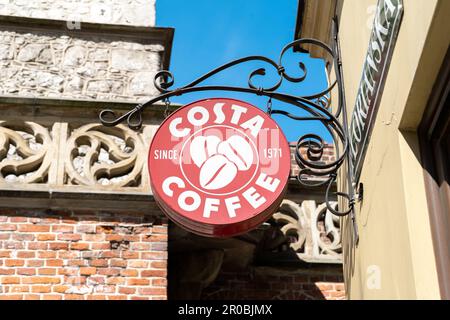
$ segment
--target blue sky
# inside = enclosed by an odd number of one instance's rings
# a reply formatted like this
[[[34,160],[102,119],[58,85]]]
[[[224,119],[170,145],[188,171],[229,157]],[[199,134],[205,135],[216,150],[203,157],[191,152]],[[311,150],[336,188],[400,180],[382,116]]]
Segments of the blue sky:
[[[268,0],[156,0],[156,15],[157,26],[174,27],[175,31],[170,68],[176,80],[173,88],[182,86],[211,70],[234,59],[252,55],[263,55],[278,62],[279,54],[283,47],[294,40],[297,6],[297,0],[282,0],[278,1]],[[323,60],[311,59],[307,54],[287,53],[283,61],[287,71],[292,75],[300,75],[299,61],[305,63],[308,70],[308,77],[304,82],[293,84],[285,82],[279,91],[295,95],[305,95],[318,92],[326,87],[326,81]],[[265,63],[251,62],[225,71],[207,81],[206,84],[241,86],[247,86],[248,74],[260,67],[264,67]],[[322,134],[326,141],[330,140],[323,127],[316,122],[298,122],[279,115],[272,116],[280,125],[289,141],[296,141],[301,135],[311,132]],[[266,108],[268,98],[233,92],[210,92],[194,93],[171,99],[172,101],[185,104],[199,99],[213,97],[230,97],[247,101],[263,109]],[[267,76],[255,79],[255,85],[268,86],[277,82],[276,71],[268,68]],[[305,115],[300,109],[273,100],[273,109],[283,109],[299,115]]]

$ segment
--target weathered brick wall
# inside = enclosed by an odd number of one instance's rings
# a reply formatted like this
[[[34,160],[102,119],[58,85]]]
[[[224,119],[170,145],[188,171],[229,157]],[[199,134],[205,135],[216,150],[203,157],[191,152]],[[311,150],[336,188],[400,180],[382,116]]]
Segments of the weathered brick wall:
[[[20,16],[47,19],[56,19],[74,21],[133,25],[146,26],[155,26],[155,0],[57,0],[0,0],[0,15],[5,15]]]
[[[167,219],[145,215],[121,213],[26,210],[0,210],[0,299],[75,299],[79,300],[102,299],[166,299],[167,275]]]
[[[238,300],[341,300],[345,299],[345,292],[342,273],[338,270],[335,272],[316,272],[301,268],[300,267],[296,273],[286,272],[281,269],[271,269],[268,271],[253,273],[255,272],[221,272],[216,280],[208,287],[203,292],[202,299],[211,300],[227,299]]]

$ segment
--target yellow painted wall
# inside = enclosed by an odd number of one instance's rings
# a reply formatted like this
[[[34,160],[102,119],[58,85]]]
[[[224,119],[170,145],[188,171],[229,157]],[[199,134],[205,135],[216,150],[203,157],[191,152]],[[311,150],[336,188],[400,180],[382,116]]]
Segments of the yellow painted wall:
[[[364,164],[360,181],[364,184],[364,201],[356,205],[357,220],[359,227],[360,239],[358,247],[353,246],[348,221],[344,222],[343,237],[345,263],[344,267],[348,299],[436,299],[440,298],[423,176],[418,149],[416,130],[450,41],[450,0],[404,0],[404,16],[388,75],[383,96]],[[340,35],[346,94],[348,109],[353,109],[370,37],[372,16],[377,0],[343,0],[340,22]]]

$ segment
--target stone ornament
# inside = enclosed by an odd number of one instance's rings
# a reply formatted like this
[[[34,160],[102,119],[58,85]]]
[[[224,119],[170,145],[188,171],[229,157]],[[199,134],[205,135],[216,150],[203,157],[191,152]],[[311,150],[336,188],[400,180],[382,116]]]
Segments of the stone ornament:
[[[281,232],[288,240],[289,244],[289,248],[293,250],[301,260],[308,262],[317,262],[342,263],[342,248],[340,232],[340,219],[328,211],[325,203],[318,205],[314,200],[306,200],[299,204],[290,200],[284,199],[278,212],[275,213],[272,218],[275,224],[279,227]],[[330,204],[337,209],[337,201]]]
[[[87,124],[73,131],[66,143],[65,159],[65,173],[67,177],[67,183],[75,185],[113,185],[117,187],[135,187],[140,185],[142,178],[141,173],[146,155],[140,151],[145,149],[142,139],[136,132],[123,126],[111,128],[107,128],[99,124]]]
[[[0,182],[7,183],[47,183],[49,171],[51,165],[53,156],[52,151],[53,141],[48,129],[36,123],[30,122],[22,122],[2,121],[0,124]]]

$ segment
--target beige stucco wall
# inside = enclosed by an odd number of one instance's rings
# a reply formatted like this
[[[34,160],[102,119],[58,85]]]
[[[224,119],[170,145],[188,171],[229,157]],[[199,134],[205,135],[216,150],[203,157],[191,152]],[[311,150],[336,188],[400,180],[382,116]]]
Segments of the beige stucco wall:
[[[360,240],[356,247],[351,244],[349,230],[343,232],[346,284],[349,299],[427,299],[440,298],[422,169],[418,152],[417,136],[415,132],[448,46],[450,31],[450,20],[444,16],[450,11],[450,0],[404,0],[404,15],[380,107],[364,164],[360,181],[364,184],[364,201],[356,205],[357,222],[359,226]],[[340,20],[340,34],[347,103],[349,110],[353,109],[371,31],[368,26],[377,0],[344,0]]]

